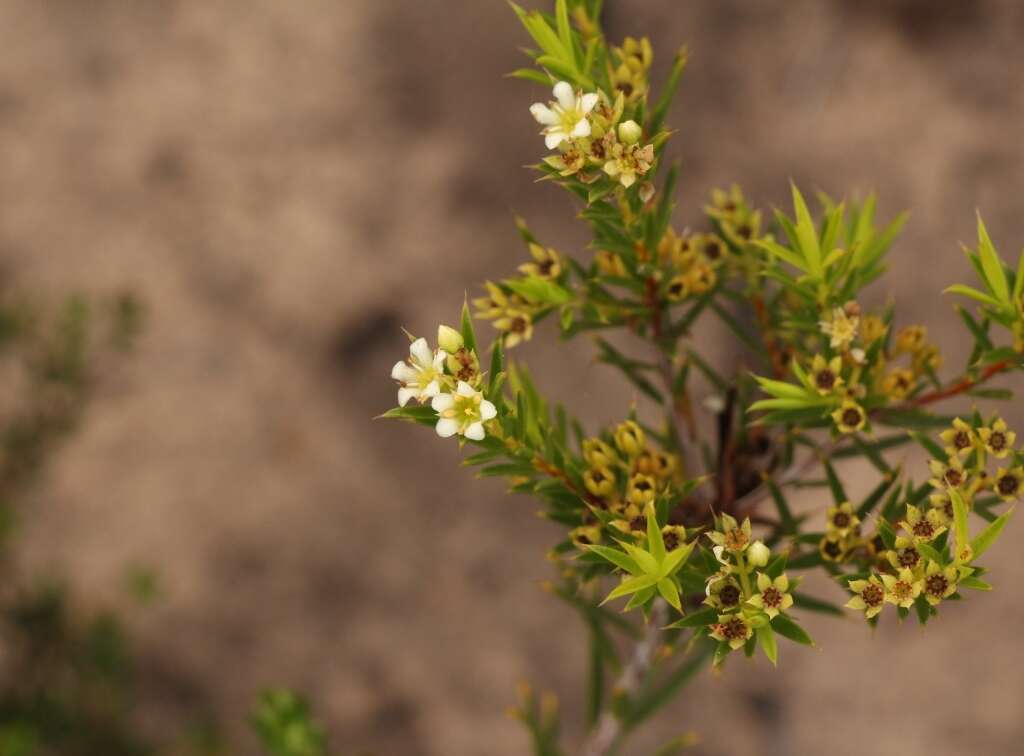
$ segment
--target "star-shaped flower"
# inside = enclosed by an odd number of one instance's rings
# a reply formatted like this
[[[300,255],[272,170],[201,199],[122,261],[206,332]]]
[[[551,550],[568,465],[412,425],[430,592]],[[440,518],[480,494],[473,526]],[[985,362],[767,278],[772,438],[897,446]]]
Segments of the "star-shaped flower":
[[[440,394],[445,354],[442,350],[431,351],[425,338],[417,338],[410,346],[410,356],[408,361],[395,363],[390,376],[399,383],[398,398],[399,405],[404,407],[410,399],[414,398],[421,402]]]
[[[575,93],[568,82],[562,81],[554,85],[553,92],[556,101],[547,104],[535,103],[529,109],[536,120],[545,127],[542,131],[545,137],[545,144],[548,149],[555,149],[564,141],[587,137],[591,134],[591,125],[587,117],[598,102],[599,96],[595,93]]]
[[[483,440],[485,436],[484,422],[495,417],[497,413],[494,404],[484,398],[482,393],[463,381],[459,381],[454,394],[439,394],[432,399],[431,406],[440,415],[436,425],[438,435],[445,438],[458,434],[475,441]]]

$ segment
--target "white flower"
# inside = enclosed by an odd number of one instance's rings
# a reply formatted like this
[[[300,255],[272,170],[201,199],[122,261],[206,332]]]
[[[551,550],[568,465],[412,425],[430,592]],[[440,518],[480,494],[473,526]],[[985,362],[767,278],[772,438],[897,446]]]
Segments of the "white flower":
[[[398,399],[399,405],[404,407],[410,399],[415,398],[422,402],[441,393],[440,379],[443,374],[445,355],[440,349],[432,353],[425,338],[418,338],[410,346],[410,357],[408,361],[396,363],[391,372],[391,377],[399,382]]]
[[[435,428],[439,436],[446,438],[458,433],[472,440],[479,441],[485,437],[483,422],[495,417],[497,413],[494,404],[484,398],[482,393],[474,389],[464,381],[459,381],[454,394],[439,394],[432,399],[431,406],[440,415]]]
[[[856,316],[848,316],[844,309],[836,306],[833,311],[831,319],[819,321],[819,326],[822,333],[830,337],[830,344],[832,348],[846,351],[857,336],[860,318]]]
[[[545,136],[545,144],[548,149],[556,149],[563,141],[587,137],[591,134],[591,126],[587,116],[596,105],[599,98],[596,93],[574,93],[569,82],[561,81],[554,86],[553,91],[556,101],[548,104],[536,103],[529,108],[531,113],[537,121],[545,127],[542,132]]]

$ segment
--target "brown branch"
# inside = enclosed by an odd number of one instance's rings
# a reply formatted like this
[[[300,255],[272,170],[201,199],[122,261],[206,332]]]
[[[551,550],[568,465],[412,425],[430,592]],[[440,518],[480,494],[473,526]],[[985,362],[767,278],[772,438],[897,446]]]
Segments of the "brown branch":
[[[976,379],[966,376],[945,388],[921,395],[907,403],[902,409],[916,408],[959,395],[973,388],[986,382],[992,378],[1015,367],[1019,367],[1019,361],[1015,360],[1005,359],[988,366]]]

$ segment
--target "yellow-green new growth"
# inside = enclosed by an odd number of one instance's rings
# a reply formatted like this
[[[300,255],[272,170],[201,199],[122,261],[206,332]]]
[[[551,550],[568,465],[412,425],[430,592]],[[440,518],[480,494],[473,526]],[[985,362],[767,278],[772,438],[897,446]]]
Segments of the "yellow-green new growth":
[[[588,549],[617,566],[629,574],[620,585],[611,591],[602,603],[627,595],[632,596],[625,609],[645,605],[657,592],[678,611],[682,611],[679,588],[674,576],[685,563],[693,549],[694,543],[683,543],[670,551],[666,550],[662,530],[659,526],[653,504],[648,504],[645,513],[647,525],[647,538],[643,548],[624,541],[617,541],[622,550],[592,544]]]

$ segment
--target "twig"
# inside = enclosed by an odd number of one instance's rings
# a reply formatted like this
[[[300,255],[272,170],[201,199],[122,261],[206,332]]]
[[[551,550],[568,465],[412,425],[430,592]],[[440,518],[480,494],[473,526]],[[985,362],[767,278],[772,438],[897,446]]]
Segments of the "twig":
[[[628,695],[636,691],[650,667],[662,633],[662,628],[667,618],[667,605],[661,598],[657,598],[653,603],[645,634],[634,647],[632,657],[616,682],[612,693],[620,695]],[[592,734],[583,746],[583,756],[607,756],[622,733],[622,721],[610,710],[606,710],[600,717]]]

